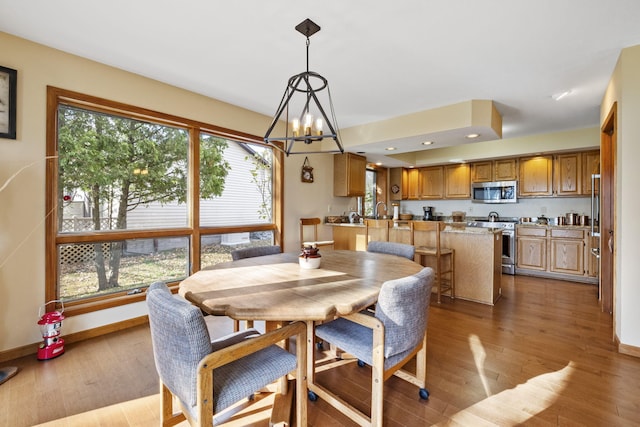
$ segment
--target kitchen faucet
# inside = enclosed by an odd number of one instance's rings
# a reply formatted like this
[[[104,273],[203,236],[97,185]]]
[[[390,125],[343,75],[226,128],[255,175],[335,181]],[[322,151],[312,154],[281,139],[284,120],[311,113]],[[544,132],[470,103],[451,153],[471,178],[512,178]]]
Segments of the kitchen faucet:
[[[386,213],[387,209],[387,207],[386,203],[382,202],[378,202],[376,205],[374,215],[375,213],[375,219],[378,219],[379,217],[379,207],[380,205],[384,205],[384,209]]]

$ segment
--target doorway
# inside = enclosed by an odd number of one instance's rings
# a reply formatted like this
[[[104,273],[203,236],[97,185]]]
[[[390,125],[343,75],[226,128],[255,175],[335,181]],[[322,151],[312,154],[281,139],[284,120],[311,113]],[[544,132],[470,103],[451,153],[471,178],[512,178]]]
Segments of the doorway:
[[[617,103],[614,103],[601,129],[600,166],[601,183],[600,216],[600,297],[602,311],[612,314],[614,301],[614,263],[616,251],[615,246],[615,163],[617,140]]]

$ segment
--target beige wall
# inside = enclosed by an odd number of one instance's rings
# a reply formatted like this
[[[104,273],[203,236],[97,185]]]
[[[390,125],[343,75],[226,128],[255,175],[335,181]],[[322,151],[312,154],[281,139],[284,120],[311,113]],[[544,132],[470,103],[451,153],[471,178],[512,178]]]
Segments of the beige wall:
[[[45,172],[44,167],[46,108],[46,86],[50,85],[193,119],[261,136],[270,122],[270,118],[209,98],[20,39],[0,32],[0,64],[18,70],[18,140],[0,139],[0,188],[14,172],[26,166],[0,194],[0,352],[40,342],[41,338],[37,325],[38,309],[44,302],[44,230]],[[300,172],[304,156],[291,156],[285,159],[285,207],[284,250],[298,251],[298,217],[345,213],[355,205],[355,199],[332,197],[333,172],[331,155],[308,155],[314,169],[315,183],[301,183]],[[65,319],[62,335],[90,329],[146,314],[144,302]],[[494,148],[502,156],[532,152],[530,147],[545,139],[544,134],[510,144],[506,139]],[[322,227],[320,238],[330,238],[330,227]],[[575,135],[593,135],[593,130],[584,130]],[[530,148],[519,153],[516,145]],[[579,148],[593,146],[593,138],[589,142]]]
[[[39,307],[44,303],[44,237],[45,165],[46,85],[54,86],[204,122],[256,135],[263,135],[272,119],[247,110],[133,74],[71,55],[0,32],[0,65],[18,70],[18,105],[17,140],[0,139],[0,187],[17,171],[26,166],[7,186],[0,194],[0,352],[39,342],[41,338],[37,324]],[[332,157],[328,155],[310,155],[309,159],[314,168],[315,182],[311,184],[300,182],[300,172],[304,156],[291,156],[285,159],[285,204],[284,249],[290,251],[298,250],[298,218],[304,216],[323,216],[329,213],[341,213],[348,209],[351,199],[332,197]],[[147,314],[144,302],[93,313],[66,318],[63,324],[63,335],[93,328]],[[331,238],[330,227],[321,227],[321,238]]]
[[[615,220],[615,235],[616,259],[614,285],[614,302],[615,332],[621,344],[640,348],[640,288],[639,284],[640,268],[637,255],[640,238],[640,222],[637,218],[637,214],[640,210],[640,200],[637,186],[640,181],[640,170],[637,163],[640,158],[640,124],[639,119],[640,113],[640,45],[622,51],[601,105],[601,123],[605,120],[614,102],[618,102],[617,137],[615,171],[616,193]]]
[[[261,136],[269,124],[270,118],[199,95],[17,38],[0,32],[0,64],[18,70],[18,103],[17,140],[0,139],[0,187],[14,172],[29,164],[0,194],[0,351],[38,342],[41,338],[37,324],[39,307],[44,303],[44,227],[45,177],[44,158],[45,154],[46,86],[50,85],[193,119]],[[84,330],[145,314],[146,310],[143,303],[69,318],[63,322],[63,334]]]

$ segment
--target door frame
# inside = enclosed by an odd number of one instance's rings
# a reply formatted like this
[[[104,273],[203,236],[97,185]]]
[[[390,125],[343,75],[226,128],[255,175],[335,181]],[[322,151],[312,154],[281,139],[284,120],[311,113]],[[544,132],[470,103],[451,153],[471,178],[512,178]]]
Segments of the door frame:
[[[616,192],[615,168],[616,162],[617,136],[617,101],[612,106],[601,128],[600,167],[600,183],[601,187],[600,208],[600,222],[599,226],[600,234],[600,298],[602,311],[613,315],[615,308],[615,286],[615,270],[616,248],[615,244]],[[609,251],[609,239],[611,239],[613,251]]]

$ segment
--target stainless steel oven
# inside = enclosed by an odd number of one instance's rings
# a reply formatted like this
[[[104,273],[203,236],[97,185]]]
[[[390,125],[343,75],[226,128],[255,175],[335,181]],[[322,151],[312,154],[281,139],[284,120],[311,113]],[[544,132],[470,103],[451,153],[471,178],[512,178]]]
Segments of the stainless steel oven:
[[[515,221],[469,221],[466,226],[489,228],[502,228],[502,272],[505,274],[515,275],[516,254]]]

